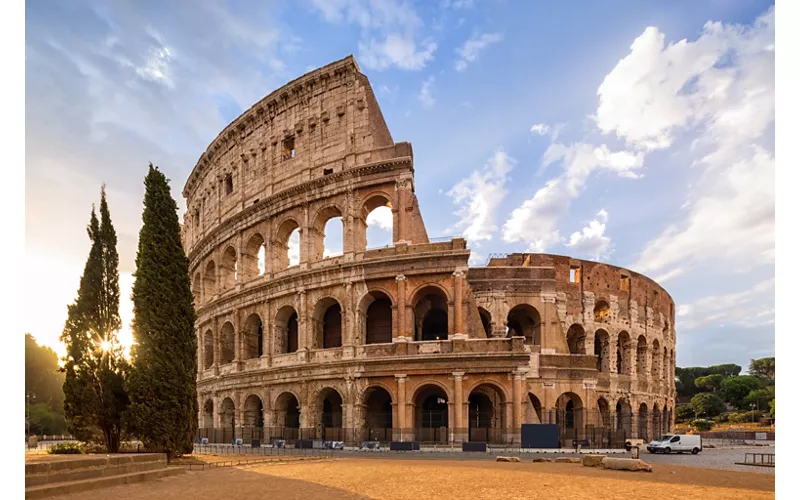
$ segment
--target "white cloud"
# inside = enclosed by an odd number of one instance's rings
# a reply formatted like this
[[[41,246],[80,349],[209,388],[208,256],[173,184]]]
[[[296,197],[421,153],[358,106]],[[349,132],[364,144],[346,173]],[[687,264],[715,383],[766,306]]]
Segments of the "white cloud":
[[[605,235],[606,222],[608,221],[608,213],[603,208],[597,213],[597,217],[589,222],[582,230],[573,233],[566,245],[568,247],[579,254],[589,255],[592,259],[599,260],[605,258],[609,255],[611,247],[611,239]]]
[[[456,71],[464,71],[470,63],[475,62],[478,58],[481,52],[485,50],[490,45],[502,41],[503,37],[501,33],[486,33],[479,36],[475,36],[465,41],[463,45],[455,50],[459,57],[455,64]]]
[[[486,262],[486,255],[478,253],[474,251],[470,251],[470,256],[468,260],[468,264],[475,266],[483,266]]]
[[[556,178],[550,180],[529,199],[513,211],[503,227],[503,239],[508,243],[525,242],[531,252],[543,252],[562,240],[558,228],[559,221],[568,211],[573,199],[577,198],[583,190],[589,176],[594,170],[603,169],[612,171],[623,177],[637,177],[636,171],[642,167],[644,154],[625,151],[611,152],[605,144],[597,147],[584,143],[577,143],[570,146],[558,143],[550,145],[543,155],[542,163],[543,167],[556,162],[562,162],[565,172]]]
[[[774,323],[774,306],[771,300],[774,296],[775,280],[771,278],[759,282],[753,287],[743,291],[705,297],[699,299],[690,304],[681,304],[677,306],[677,328],[683,331],[693,331],[709,326],[726,326],[735,324],[745,327],[755,327],[767,325]]]
[[[533,125],[530,130],[533,133],[540,135],[545,135],[549,133],[550,129],[549,125],[543,123],[539,123]]]
[[[436,43],[429,41],[418,47],[416,42],[410,37],[392,33],[388,35],[382,40],[371,39],[366,42],[359,42],[359,59],[364,66],[376,70],[382,70],[392,66],[408,70],[419,70],[425,67],[426,63],[433,59],[433,54],[437,47]]]
[[[447,194],[459,208],[455,212],[461,219],[450,229],[461,229],[464,236],[469,242],[477,242],[483,240],[490,240],[494,232],[498,229],[495,222],[495,211],[507,193],[505,186],[508,174],[516,163],[514,159],[510,157],[502,150],[497,150],[481,170],[475,171],[467,178],[460,180]]]
[[[289,265],[291,266],[298,265],[300,261],[300,233],[299,229],[295,229],[291,234],[288,243],[288,249]]]
[[[434,79],[433,75],[423,82],[422,86],[418,95],[418,99],[422,104],[423,108],[429,108],[433,106],[436,102],[435,98],[431,95]]]
[[[383,230],[392,230],[393,226],[393,215],[390,207],[385,206],[381,206],[369,213],[366,220],[367,226],[375,226]]]

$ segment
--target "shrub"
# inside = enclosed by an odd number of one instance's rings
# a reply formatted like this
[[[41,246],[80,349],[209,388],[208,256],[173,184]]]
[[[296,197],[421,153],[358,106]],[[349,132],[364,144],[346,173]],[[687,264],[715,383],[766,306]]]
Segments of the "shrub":
[[[85,449],[82,443],[74,441],[70,441],[64,442],[57,443],[50,448],[49,447],[48,453],[53,454],[81,454],[85,453]]]
[[[725,404],[720,397],[713,393],[700,393],[693,397],[690,404],[696,415],[708,417],[712,417],[722,414],[726,409]]]
[[[729,414],[729,421],[732,423],[746,423],[759,421],[763,416],[763,412],[758,410],[752,410],[754,411],[738,412],[733,412]]]
[[[695,417],[693,409],[689,406],[680,406],[676,408],[676,417],[675,415],[676,422],[686,422],[690,420]]]
[[[692,422],[692,426],[694,427],[696,431],[700,432],[705,431],[710,431],[713,427],[715,423],[711,420],[701,419],[697,419]]]

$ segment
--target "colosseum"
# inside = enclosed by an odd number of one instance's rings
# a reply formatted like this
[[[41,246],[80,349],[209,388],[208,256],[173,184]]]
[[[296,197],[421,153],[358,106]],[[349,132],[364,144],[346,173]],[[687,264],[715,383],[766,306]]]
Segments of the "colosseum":
[[[356,444],[363,441],[429,443],[519,443],[522,424],[556,424],[562,446],[616,447],[624,438],[650,438],[673,427],[675,349],[674,304],[668,293],[653,280],[624,268],[557,255],[520,253],[492,257],[484,267],[469,266],[468,242],[461,238],[433,239],[428,236],[416,195],[412,144],[393,140],[369,82],[351,55],[296,79],[262,99],[225,128],[201,156],[184,187],[187,211],[182,228],[197,309],[199,437],[230,443],[232,439],[321,439]],[[367,241],[368,215],[379,208],[391,217],[391,244],[373,248]],[[325,238],[331,223],[341,224],[342,248],[339,256],[326,253]],[[290,238],[299,233],[299,249]]]

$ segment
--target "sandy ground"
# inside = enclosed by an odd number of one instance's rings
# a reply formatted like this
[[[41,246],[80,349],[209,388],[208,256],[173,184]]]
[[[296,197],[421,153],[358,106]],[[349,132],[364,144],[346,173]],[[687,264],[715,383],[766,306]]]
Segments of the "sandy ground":
[[[652,496],[661,499],[705,500],[774,499],[774,476],[658,464],[652,473],[619,472],[588,468],[573,464],[498,463],[489,461],[441,461],[350,459],[332,459],[322,461],[273,464],[190,472],[183,475],[152,482],[120,486],[58,497],[67,500],[91,500],[107,498],[143,499],[226,498],[241,500],[268,498],[295,499],[319,498],[348,500],[357,498],[394,499],[454,498],[463,499],[583,499],[587,498],[626,499]]]

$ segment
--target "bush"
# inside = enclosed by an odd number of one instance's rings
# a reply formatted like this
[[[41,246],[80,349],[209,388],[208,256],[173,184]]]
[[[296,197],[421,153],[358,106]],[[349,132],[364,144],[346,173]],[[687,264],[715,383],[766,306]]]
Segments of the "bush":
[[[693,397],[690,404],[696,415],[708,417],[713,417],[725,412],[726,408],[725,404],[720,397],[713,393],[700,393]]]
[[[717,416],[712,419],[715,423],[719,424],[720,423],[724,423],[729,422],[730,413],[724,413],[722,414]]]
[[[680,406],[676,408],[676,414],[675,416],[676,422],[686,422],[690,420],[695,417],[693,409],[689,406]]]
[[[49,448],[48,453],[53,454],[82,454],[86,452],[82,443],[73,441],[74,442],[60,442]]]
[[[729,421],[732,423],[747,423],[759,421],[763,416],[763,412],[758,410],[752,410],[754,411],[738,412],[733,412],[729,414]]]
[[[692,422],[692,425],[697,432],[710,431],[713,427],[715,423],[711,420],[701,419],[697,419]]]

